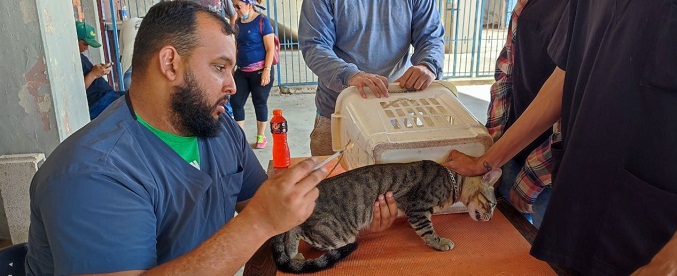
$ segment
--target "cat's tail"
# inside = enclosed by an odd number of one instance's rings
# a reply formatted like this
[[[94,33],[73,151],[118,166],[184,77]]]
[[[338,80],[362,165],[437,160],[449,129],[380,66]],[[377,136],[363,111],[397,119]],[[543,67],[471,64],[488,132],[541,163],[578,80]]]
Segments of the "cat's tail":
[[[294,255],[290,257],[285,249],[285,244],[292,243],[297,244],[299,240],[289,237],[287,233],[283,233],[272,238],[271,242],[274,260],[278,270],[290,273],[306,273],[315,272],[330,268],[337,262],[344,258],[354,251],[357,247],[357,243],[352,243],[339,248],[327,251],[322,255],[315,259],[301,260],[296,259]]]

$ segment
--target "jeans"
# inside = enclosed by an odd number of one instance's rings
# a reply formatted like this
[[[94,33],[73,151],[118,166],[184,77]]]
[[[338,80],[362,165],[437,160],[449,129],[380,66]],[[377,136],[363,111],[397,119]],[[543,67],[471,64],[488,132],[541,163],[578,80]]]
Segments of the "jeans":
[[[514,160],[511,160],[502,167],[502,175],[500,181],[499,188],[498,186],[499,195],[505,198],[510,203],[510,199],[509,195],[515,182],[516,177],[524,165]],[[552,187],[547,185],[536,198],[535,202],[532,205],[533,213],[529,214],[524,214],[527,219],[531,221],[536,228],[539,228],[551,195]]]

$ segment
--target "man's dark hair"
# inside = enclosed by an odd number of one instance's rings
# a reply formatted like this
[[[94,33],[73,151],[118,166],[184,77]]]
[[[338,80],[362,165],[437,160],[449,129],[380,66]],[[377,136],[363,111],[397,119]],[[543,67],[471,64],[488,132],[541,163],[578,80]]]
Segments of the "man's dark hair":
[[[223,34],[230,35],[234,33],[230,25],[224,18],[205,7],[193,2],[187,1],[173,1],[171,2],[162,2],[151,7],[146,15],[143,19],[136,36],[135,41],[132,62],[132,68],[134,68],[134,74],[145,75],[147,67],[153,55],[157,53],[162,47],[170,45],[177,49],[179,55],[185,58],[189,58],[198,42],[196,21],[198,12],[209,16],[221,23]]]

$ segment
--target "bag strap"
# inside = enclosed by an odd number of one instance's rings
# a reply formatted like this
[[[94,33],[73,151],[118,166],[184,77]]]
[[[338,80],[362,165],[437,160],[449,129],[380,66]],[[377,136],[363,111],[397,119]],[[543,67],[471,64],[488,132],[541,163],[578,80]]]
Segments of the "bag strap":
[[[263,38],[263,16],[261,13],[259,21],[260,33]]]

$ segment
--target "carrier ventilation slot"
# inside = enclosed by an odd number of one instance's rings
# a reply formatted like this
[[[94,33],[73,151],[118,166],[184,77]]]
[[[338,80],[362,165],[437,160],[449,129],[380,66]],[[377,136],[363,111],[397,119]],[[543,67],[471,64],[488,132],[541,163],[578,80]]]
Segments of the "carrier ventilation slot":
[[[393,101],[382,101],[380,104],[393,129],[397,130],[426,127],[435,127],[449,124],[453,124],[453,117],[447,114],[447,110],[436,98],[416,99],[401,98]]]

